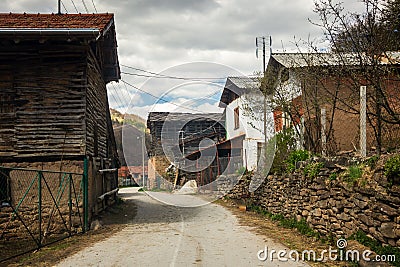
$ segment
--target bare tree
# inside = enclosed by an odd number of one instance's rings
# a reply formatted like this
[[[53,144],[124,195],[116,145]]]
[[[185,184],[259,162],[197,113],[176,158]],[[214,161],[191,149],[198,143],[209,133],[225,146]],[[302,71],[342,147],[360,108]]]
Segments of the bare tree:
[[[400,100],[398,96],[399,74],[399,54],[391,51],[399,47],[398,26],[400,5],[398,1],[388,0],[363,0],[365,9],[363,13],[351,13],[346,11],[341,3],[337,3],[332,0],[315,0],[315,11],[320,17],[320,22],[311,22],[323,29],[326,38],[330,45],[331,55],[335,60],[334,68],[335,76],[346,77],[346,85],[350,92],[341,97],[334,97],[334,100],[340,102],[343,109],[350,113],[359,113],[359,107],[356,100],[361,85],[367,85],[367,120],[373,130],[377,152],[381,152],[384,140],[383,131],[400,125]],[[309,49],[317,51],[317,48],[309,42]]]

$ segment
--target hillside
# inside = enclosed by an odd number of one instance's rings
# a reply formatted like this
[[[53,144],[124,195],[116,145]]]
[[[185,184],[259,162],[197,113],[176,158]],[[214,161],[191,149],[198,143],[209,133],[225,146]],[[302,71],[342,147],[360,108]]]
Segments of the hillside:
[[[131,125],[133,126],[142,132],[146,129],[146,121],[141,117],[137,115],[133,114],[123,114],[120,112],[114,109],[110,108],[111,117],[113,124],[114,127],[118,126],[127,125]]]
[[[110,109],[111,117],[113,125],[119,159],[123,166],[129,165],[130,166],[141,166],[143,158],[142,157],[142,139],[141,139],[146,128],[146,123],[144,119],[134,114],[122,114],[118,111],[114,109]],[[147,157],[146,148],[144,149],[145,159],[145,164],[147,167]]]

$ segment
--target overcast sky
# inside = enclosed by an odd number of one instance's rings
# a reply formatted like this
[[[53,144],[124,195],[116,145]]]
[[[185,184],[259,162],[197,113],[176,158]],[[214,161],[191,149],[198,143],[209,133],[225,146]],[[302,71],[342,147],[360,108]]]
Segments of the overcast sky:
[[[134,75],[122,74],[122,79],[128,83],[121,82],[108,85],[110,106],[122,111],[133,112],[146,118],[148,110],[167,111],[180,111],[193,112],[197,110],[204,112],[218,112],[218,101],[225,77],[229,75],[249,75],[262,69],[262,59],[255,56],[255,36],[272,35],[272,51],[293,50],[293,39],[316,39],[321,38],[321,30],[309,23],[308,19],[318,20],[313,11],[313,0],[298,0],[294,1],[280,0],[135,0],[63,0],[63,4],[69,13],[76,13],[76,8],[80,13],[95,12],[95,6],[99,13],[108,12],[115,14],[119,59],[122,71]],[[9,12],[46,13],[57,12],[57,0],[2,0],[1,12]],[[188,79],[155,78],[141,77],[137,75],[154,76],[150,73],[160,73],[165,76],[170,76]],[[357,9],[361,1],[346,0],[345,4]],[[130,84],[150,93],[154,96],[135,90]],[[190,110],[182,110],[186,106]]]

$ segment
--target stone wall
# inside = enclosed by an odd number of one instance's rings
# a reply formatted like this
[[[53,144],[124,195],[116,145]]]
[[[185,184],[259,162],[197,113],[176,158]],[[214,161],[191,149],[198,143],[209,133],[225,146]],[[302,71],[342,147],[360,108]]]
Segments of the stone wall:
[[[356,231],[361,230],[384,244],[400,247],[400,185],[390,185],[384,175],[382,167],[377,167],[373,172],[367,166],[361,179],[354,183],[347,182],[343,174],[345,168],[333,162],[325,162],[317,177],[313,178],[305,177],[301,169],[292,174],[280,175],[269,175],[261,186],[253,193],[248,193],[249,175],[243,176],[241,180],[228,195],[231,199],[239,199],[246,204],[257,205],[274,214],[281,214],[288,218],[305,219],[310,226],[323,235],[331,235],[336,238],[349,236]],[[332,173],[338,173],[337,178],[333,179]],[[378,162],[378,166],[384,166]]]

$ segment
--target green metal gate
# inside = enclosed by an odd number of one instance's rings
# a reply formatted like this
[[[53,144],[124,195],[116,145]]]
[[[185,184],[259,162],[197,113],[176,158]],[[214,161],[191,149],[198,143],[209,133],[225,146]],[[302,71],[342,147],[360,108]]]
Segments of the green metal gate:
[[[13,168],[0,167],[0,262],[25,253],[32,251],[76,234],[85,232],[88,228],[87,175],[87,165],[85,160],[85,171],[81,173],[62,172]]]

